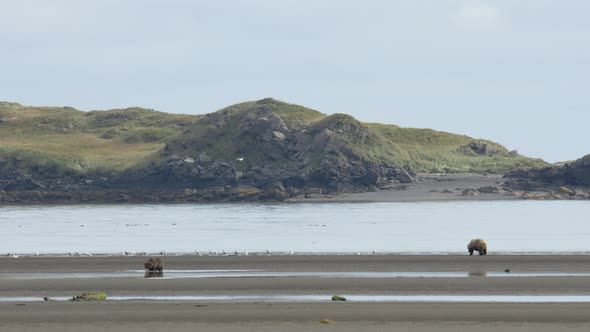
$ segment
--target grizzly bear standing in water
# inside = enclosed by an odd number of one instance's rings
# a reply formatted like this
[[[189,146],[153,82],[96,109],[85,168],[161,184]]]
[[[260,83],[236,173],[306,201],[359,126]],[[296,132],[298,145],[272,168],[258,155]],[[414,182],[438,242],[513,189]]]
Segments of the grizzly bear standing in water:
[[[487,253],[487,245],[484,240],[480,239],[472,239],[468,245],[467,246],[470,256],[471,254],[472,256],[474,251],[478,251],[479,255],[486,255]]]
[[[144,263],[144,266],[146,270],[146,272],[162,272],[163,270],[163,265],[162,260],[158,257],[150,257],[146,263]]]

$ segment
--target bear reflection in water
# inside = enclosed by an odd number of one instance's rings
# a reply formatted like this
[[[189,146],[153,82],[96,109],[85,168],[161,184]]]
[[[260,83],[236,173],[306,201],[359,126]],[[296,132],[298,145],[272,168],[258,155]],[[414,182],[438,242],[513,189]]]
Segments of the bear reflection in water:
[[[163,277],[164,275],[162,271],[146,271],[144,275],[145,278],[154,278]]]
[[[483,271],[471,271],[473,272],[469,272],[468,275],[470,277],[487,277],[487,272]]]

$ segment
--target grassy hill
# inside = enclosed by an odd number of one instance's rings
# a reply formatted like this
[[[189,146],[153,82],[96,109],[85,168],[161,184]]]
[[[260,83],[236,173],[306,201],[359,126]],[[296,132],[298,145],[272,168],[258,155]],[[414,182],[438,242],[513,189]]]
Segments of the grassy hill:
[[[51,174],[81,174],[94,171],[117,172],[134,165],[144,157],[161,149],[167,140],[181,133],[183,128],[198,120],[200,116],[188,115],[178,115],[159,112],[150,109],[134,108],[85,112],[69,107],[30,107],[14,103],[0,102],[0,157],[8,167]]]
[[[269,99],[256,102],[248,102],[235,105],[207,115],[169,143],[163,156],[172,154],[191,156],[198,152],[207,154],[214,159],[233,160],[238,157],[247,156],[244,160],[252,165],[277,161],[284,162],[285,158],[272,158],[273,154],[303,153],[287,146],[275,148],[263,142],[273,140],[253,121],[262,118],[272,120],[273,115],[285,122],[285,134],[296,132],[290,143],[313,147],[308,151],[304,151],[309,162],[317,164],[326,152],[313,149],[314,141],[320,133],[325,132],[331,135],[332,143],[339,146],[330,153],[341,154],[348,154],[348,157],[376,162],[383,162],[406,166],[417,172],[481,173],[486,172],[502,173],[520,167],[534,167],[546,165],[544,161],[521,156],[494,142],[428,129],[403,128],[393,125],[360,122],[351,116],[343,114],[326,115],[314,110]],[[280,129],[274,127],[273,132]]]
[[[234,163],[240,168],[280,165],[293,168],[318,166],[328,155],[334,156],[332,162],[341,158],[384,164],[389,163],[412,168],[415,172],[504,172],[520,167],[546,166],[542,160],[527,158],[508,151],[500,145],[489,141],[427,129],[402,128],[398,126],[360,122],[350,116],[342,114],[326,115],[311,109],[270,99],[234,105],[207,115],[189,115],[169,114],[141,108],[132,108],[85,112],[69,107],[34,107],[0,101],[0,168],[14,168],[27,172],[50,175],[85,174],[93,172],[116,173],[129,169],[138,169],[153,164],[161,164],[175,157],[203,158]],[[235,160],[244,156],[244,163],[236,164]]]

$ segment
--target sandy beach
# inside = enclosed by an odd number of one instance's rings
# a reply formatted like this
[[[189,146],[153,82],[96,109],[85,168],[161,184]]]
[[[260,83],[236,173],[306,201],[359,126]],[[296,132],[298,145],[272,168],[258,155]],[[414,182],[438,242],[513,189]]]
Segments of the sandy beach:
[[[333,277],[311,276],[257,277],[143,278],[142,263],[147,257],[42,257],[0,258],[0,331],[32,330],[41,331],[142,330],[146,328],[185,331],[199,329],[215,331],[281,331],[337,329],[344,331],[362,330],[375,331],[397,330],[404,331],[452,331],[469,328],[481,331],[521,331],[587,330],[590,325],[590,303],[504,303],[480,302],[476,303],[414,302],[330,302],[330,295],[506,295],[590,295],[590,255],[491,255],[482,257],[462,255],[372,255],[368,256],[164,256],[165,271],[216,271],[231,270],[279,272],[283,273],[307,271],[322,272],[365,272],[369,277]],[[304,295],[326,295],[326,301],[277,301],[269,300],[247,301],[171,300],[166,301],[140,300],[73,303],[64,301],[35,302],[6,299],[15,298],[67,297],[86,292],[103,292],[112,297],[132,296],[177,296]],[[431,277],[403,277],[389,278],[370,276],[371,272],[395,272],[430,273]],[[450,272],[465,273],[465,276],[436,276]],[[546,272],[564,274],[553,276],[534,276]],[[329,319],[331,324],[319,324],[322,319]],[[125,270],[125,277],[116,275]]]

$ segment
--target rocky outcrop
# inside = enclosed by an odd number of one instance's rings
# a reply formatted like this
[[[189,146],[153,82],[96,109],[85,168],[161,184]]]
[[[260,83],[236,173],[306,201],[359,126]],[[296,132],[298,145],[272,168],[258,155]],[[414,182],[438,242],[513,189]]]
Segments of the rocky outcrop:
[[[355,192],[387,188],[400,183],[412,183],[412,171],[387,160],[377,160],[365,157],[361,148],[378,144],[376,136],[365,126],[350,116],[338,115],[329,116],[318,122],[308,125],[296,122],[288,122],[275,112],[276,101],[268,99],[259,101],[246,111],[237,111],[230,109],[208,115],[186,130],[183,135],[167,143],[158,160],[146,168],[132,171],[126,175],[128,180],[119,183],[128,185],[130,178],[132,182],[155,183],[187,187],[198,190],[214,187],[241,188],[246,187],[264,191],[273,190],[281,193],[278,197],[283,198],[304,192],[309,188],[320,188],[324,194],[346,191]],[[276,193],[270,196],[277,197]]]
[[[531,190],[547,187],[574,186],[590,187],[590,154],[573,162],[564,165],[533,169],[521,169],[510,172],[504,176],[509,179],[508,185],[515,188]]]
[[[479,196],[479,192],[477,190],[473,189],[464,189],[461,194],[461,196],[469,197],[470,196]]]
[[[495,155],[500,153],[496,147],[489,143],[480,141],[474,141],[463,147],[465,150],[474,152],[479,155],[483,155],[488,156]]]
[[[573,162],[564,164],[563,166],[556,166],[540,168],[524,169],[519,169],[505,174],[506,180],[503,187],[516,192],[520,192],[520,197],[527,199],[586,199],[590,198],[590,154]]]
[[[499,194],[501,191],[501,189],[495,186],[485,186],[477,189],[477,191],[483,194]]]

